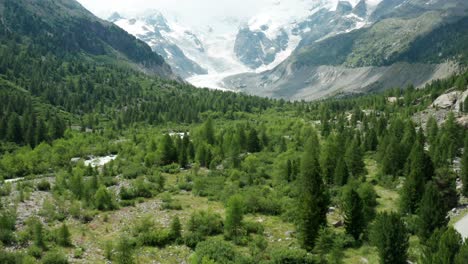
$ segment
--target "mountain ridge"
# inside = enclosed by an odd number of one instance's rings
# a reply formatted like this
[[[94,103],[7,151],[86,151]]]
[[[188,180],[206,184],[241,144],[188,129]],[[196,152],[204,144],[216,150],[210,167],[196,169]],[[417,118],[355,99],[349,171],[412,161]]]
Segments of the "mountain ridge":
[[[274,69],[256,74],[242,74],[225,78],[224,83],[229,88],[254,94],[271,96],[295,100],[313,100],[342,93],[358,93],[395,87],[404,87],[410,84],[420,87],[434,79],[445,78],[457,72],[466,61],[468,49],[466,36],[467,16],[463,8],[456,9],[452,7],[458,2],[461,8],[467,4],[455,0],[446,2],[432,1],[432,6],[426,5],[423,13],[420,7],[412,17],[407,12],[404,17],[399,16],[386,18],[375,22],[370,26],[324,39],[302,44],[288,59]],[[391,3],[398,8],[402,8],[406,5],[418,7],[423,3],[417,0],[401,2],[386,0],[378,5],[375,12],[379,12]],[[357,74],[356,78],[344,77],[341,82],[324,76],[334,76],[337,72],[344,75]],[[415,75],[400,74],[405,71],[416,71]]]
[[[98,61],[102,55],[113,61],[124,59],[129,66],[149,74],[152,74],[171,79],[179,79],[172,71],[161,56],[155,53],[143,42],[114,25],[98,18],[81,6],[77,1],[71,0],[47,1],[17,0],[19,1],[5,0],[0,3],[1,11],[0,16],[4,30],[2,30],[3,35],[10,33],[27,36],[32,43],[43,43],[42,48],[45,52],[50,52],[58,56],[68,56],[72,53],[75,57],[84,55]]]

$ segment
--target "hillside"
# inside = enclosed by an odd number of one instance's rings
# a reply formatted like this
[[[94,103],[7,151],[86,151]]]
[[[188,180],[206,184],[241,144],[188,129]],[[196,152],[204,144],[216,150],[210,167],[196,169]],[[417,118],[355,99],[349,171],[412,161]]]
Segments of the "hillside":
[[[372,263],[381,264],[432,263],[465,264],[468,250],[467,236],[468,190],[468,71],[432,82],[423,88],[399,87],[379,92],[311,102],[270,99],[238,93],[196,88],[186,83],[168,79],[141,70],[143,65],[152,69],[159,57],[131,57],[150,48],[116,28],[118,38],[129,39],[143,48],[125,54],[101,38],[114,32],[70,0],[21,1],[1,2],[0,10],[16,16],[9,17],[0,40],[0,263],[19,264],[117,263],[264,264]],[[85,36],[88,41],[68,43],[63,36]],[[65,21],[83,18],[79,25],[98,25],[89,28]],[[407,75],[418,74],[417,69],[408,66]]]
[[[50,53],[60,57],[72,57],[83,59],[89,59],[99,62],[117,62],[148,73],[168,78],[176,79],[169,66],[164,62],[163,58],[155,53],[143,42],[138,40],[113,24],[99,19],[86,10],[77,2],[73,0],[44,1],[22,0],[16,1],[10,0],[0,1],[0,15],[1,23],[0,38],[4,40],[18,36],[22,42],[32,43],[43,54]]]
[[[459,69],[459,64],[466,65],[467,49],[467,33],[466,2],[453,0],[455,1],[433,1],[429,4],[422,4],[418,1],[384,1],[379,4],[373,14],[373,24],[368,27],[320,40],[304,42],[287,60],[272,70],[256,74],[245,74],[226,78],[224,84],[228,87],[253,94],[297,100],[306,99],[318,99],[328,96],[381,90],[393,87],[403,87],[412,84],[420,88],[432,80],[447,77]],[[407,74],[410,69],[415,69],[415,73]]]

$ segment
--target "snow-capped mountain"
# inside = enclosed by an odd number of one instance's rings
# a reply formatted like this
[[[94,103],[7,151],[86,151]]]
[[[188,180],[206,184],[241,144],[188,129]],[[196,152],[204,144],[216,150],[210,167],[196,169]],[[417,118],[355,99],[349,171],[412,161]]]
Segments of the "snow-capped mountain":
[[[249,18],[233,18],[213,20],[212,24],[195,28],[181,23],[169,14],[164,15],[155,11],[149,11],[144,14],[132,17],[115,14],[108,19],[135,36],[146,42],[170,64],[175,72],[197,86],[213,88],[224,88],[222,81],[225,77],[241,73],[252,72],[260,72],[272,69],[289,57],[295,49],[304,44],[320,40],[340,33],[347,32],[363,27],[369,24],[370,15],[381,0],[350,0],[346,1],[332,0],[271,0],[260,12]]]

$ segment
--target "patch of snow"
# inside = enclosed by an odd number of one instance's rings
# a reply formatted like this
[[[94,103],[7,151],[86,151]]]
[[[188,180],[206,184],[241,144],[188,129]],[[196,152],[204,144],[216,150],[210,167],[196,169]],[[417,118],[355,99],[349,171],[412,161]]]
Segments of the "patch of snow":
[[[148,28],[148,26],[143,21],[137,20],[120,19],[114,23],[129,33],[135,36],[143,36],[151,32]]]

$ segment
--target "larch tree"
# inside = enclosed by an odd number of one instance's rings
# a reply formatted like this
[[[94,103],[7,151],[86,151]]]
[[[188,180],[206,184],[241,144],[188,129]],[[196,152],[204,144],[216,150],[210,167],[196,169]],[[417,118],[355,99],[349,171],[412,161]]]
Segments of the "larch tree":
[[[374,223],[371,229],[371,241],[373,245],[377,247],[381,264],[406,264],[408,259],[409,237],[408,232],[403,221],[399,215],[395,213],[388,213],[384,212],[377,215]]]
[[[320,228],[326,225],[326,215],[328,208],[328,198],[325,189],[318,159],[320,147],[316,133],[310,136],[305,146],[304,152],[301,163],[301,173],[298,182],[299,187],[298,208],[298,222],[297,229],[302,246],[308,250],[313,250]]]
[[[356,190],[352,186],[348,186],[348,188],[345,188],[342,199],[342,205],[344,213],[344,223],[345,229],[347,234],[351,235],[355,240],[359,240],[361,235],[366,227],[366,223],[364,213],[364,206],[363,201]]]
[[[431,182],[426,184],[424,193],[421,200],[420,205],[417,212],[419,219],[418,232],[419,236],[423,239],[428,239],[436,228],[444,227],[447,223],[446,214],[447,214],[446,207],[443,203],[443,200],[436,185]]]

